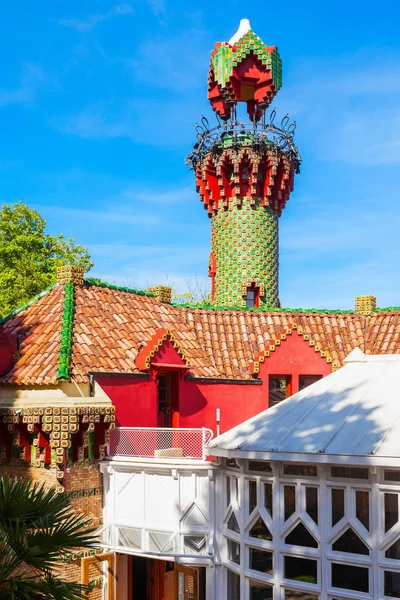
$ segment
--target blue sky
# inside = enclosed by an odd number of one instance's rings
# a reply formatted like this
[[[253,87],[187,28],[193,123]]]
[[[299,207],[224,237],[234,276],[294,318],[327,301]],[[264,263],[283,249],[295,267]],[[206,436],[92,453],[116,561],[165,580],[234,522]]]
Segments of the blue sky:
[[[246,2],[235,0],[223,3],[183,0],[135,0],[121,4],[108,1],[35,2],[15,0],[0,6],[0,55],[1,67],[0,100],[0,201],[9,203],[21,200],[38,209],[47,220],[50,233],[61,232],[89,248],[95,263],[92,275],[125,285],[141,287],[169,282],[182,291],[186,280],[205,282],[211,225],[195,193],[193,175],[183,163],[194,141],[194,125],[202,113],[214,120],[205,95],[209,54],[215,42],[231,38],[242,17],[250,18],[253,30],[269,45],[278,45],[283,62],[284,85],[273,104],[282,117],[287,111],[297,122],[296,140],[303,158],[302,170],[280,222],[280,298],[286,307],[352,308],[355,294],[375,294],[380,306],[400,305],[400,49],[398,34],[400,4],[395,0],[378,4],[367,1]]]

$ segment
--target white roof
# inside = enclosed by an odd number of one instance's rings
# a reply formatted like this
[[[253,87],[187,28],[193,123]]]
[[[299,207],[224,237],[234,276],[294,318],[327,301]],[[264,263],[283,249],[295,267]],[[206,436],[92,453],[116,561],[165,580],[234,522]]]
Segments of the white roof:
[[[400,464],[400,366],[400,355],[382,355],[366,356],[357,348],[347,357],[344,367],[278,404],[216,438],[210,442],[208,454],[218,456],[230,456],[246,458],[263,458],[267,460],[291,460],[314,462],[345,462],[355,464]]]

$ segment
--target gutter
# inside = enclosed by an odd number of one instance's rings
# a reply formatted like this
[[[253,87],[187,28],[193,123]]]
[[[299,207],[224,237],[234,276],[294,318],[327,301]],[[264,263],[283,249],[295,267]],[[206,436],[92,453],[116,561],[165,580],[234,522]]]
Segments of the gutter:
[[[102,378],[114,378],[119,379],[124,378],[144,380],[150,380],[152,376],[148,373],[131,373],[117,372],[95,371],[88,371],[89,383],[89,393],[90,397],[95,397],[95,379]]]

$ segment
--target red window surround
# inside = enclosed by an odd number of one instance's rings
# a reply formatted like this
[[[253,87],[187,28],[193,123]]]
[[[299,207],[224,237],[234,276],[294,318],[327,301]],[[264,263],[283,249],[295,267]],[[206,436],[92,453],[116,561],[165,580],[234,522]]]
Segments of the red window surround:
[[[253,286],[247,288],[246,293],[246,307],[259,307],[260,299],[260,294],[259,287],[252,285]]]

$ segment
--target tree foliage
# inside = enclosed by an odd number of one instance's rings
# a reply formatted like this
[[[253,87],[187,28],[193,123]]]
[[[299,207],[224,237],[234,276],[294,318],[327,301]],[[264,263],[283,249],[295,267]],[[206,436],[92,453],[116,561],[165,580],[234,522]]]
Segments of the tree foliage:
[[[61,233],[55,236],[46,233],[46,222],[36,210],[30,208],[25,204],[21,202],[12,205],[3,205],[0,210],[0,316],[4,316],[25,303],[56,281],[56,270],[58,266],[67,265],[81,266],[87,271],[94,265],[86,248],[76,244],[73,238],[66,239]]]
[[[178,292],[175,288],[174,282],[170,284],[172,288],[172,302],[179,304],[190,304],[194,306],[204,307],[212,305],[211,296],[209,285],[195,276],[193,279],[183,279],[187,290],[184,292]]]
[[[95,540],[92,529],[88,526],[89,522],[84,520],[72,510],[67,496],[30,481],[12,480],[5,476],[0,479],[0,600],[76,600],[82,598],[85,590],[81,584],[65,582],[56,576],[56,568],[65,555],[75,549],[91,546]]]

